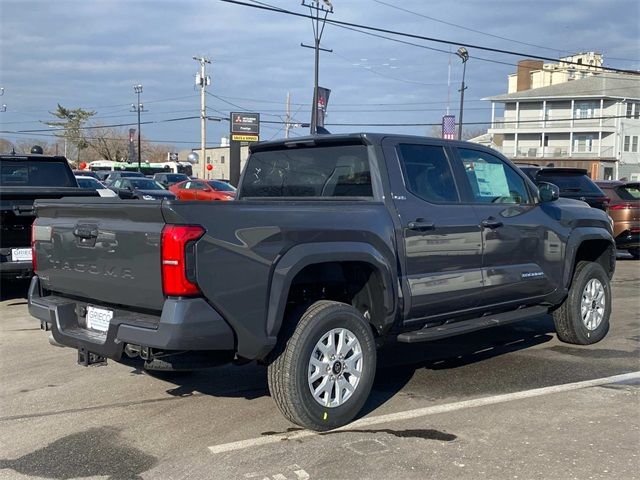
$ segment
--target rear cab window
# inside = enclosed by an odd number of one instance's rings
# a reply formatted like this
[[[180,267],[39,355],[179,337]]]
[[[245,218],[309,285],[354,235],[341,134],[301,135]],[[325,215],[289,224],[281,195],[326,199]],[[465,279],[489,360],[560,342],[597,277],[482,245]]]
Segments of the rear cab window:
[[[360,144],[326,145],[259,151],[252,153],[246,165],[240,190],[240,198],[295,198],[308,199],[329,198],[333,199],[358,198],[371,199],[373,195],[371,176],[367,147]]]
[[[8,187],[13,186],[19,187],[23,186],[44,187],[77,187],[78,185],[72,172],[68,165],[60,161],[32,160],[17,160],[3,159],[1,164],[0,185]]]

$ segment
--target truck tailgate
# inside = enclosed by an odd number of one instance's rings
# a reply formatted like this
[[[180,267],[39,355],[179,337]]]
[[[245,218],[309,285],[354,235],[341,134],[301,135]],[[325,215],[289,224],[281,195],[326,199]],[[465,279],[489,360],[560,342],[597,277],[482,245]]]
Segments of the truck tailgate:
[[[36,202],[37,219],[35,224],[37,272],[43,288],[65,295],[88,299],[94,302],[153,310],[161,310],[164,300],[162,289],[160,250],[161,231],[164,225],[160,202],[125,201],[117,199],[111,200],[99,199],[68,199]]]

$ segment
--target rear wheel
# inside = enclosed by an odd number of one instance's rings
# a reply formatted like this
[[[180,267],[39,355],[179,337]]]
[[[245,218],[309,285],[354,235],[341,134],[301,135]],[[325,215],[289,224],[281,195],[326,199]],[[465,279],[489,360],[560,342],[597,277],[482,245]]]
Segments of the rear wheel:
[[[609,329],[609,319],[611,311],[611,292],[609,278],[602,266],[598,263],[582,261],[577,264],[572,283],[567,297],[564,302],[553,314],[557,334],[560,340],[568,343],[584,345],[596,343],[606,336]]]
[[[268,381],[271,394],[282,414],[294,423],[310,429],[323,431],[337,428],[350,422],[362,408],[370,392],[374,380],[376,364],[376,352],[375,339],[369,323],[360,312],[347,304],[331,301],[319,301],[310,306],[302,315],[298,323],[289,327],[291,331],[277,348],[268,369]]]
[[[640,248],[637,247],[635,248],[628,249],[628,253],[636,260],[640,259]]]

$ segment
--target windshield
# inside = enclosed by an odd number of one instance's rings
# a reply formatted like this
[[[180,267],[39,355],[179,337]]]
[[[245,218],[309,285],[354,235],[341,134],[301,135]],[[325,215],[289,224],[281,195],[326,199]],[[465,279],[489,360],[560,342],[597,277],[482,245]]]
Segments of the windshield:
[[[581,174],[570,174],[548,173],[542,172],[537,175],[536,180],[552,183],[558,186],[561,192],[576,192],[589,193],[603,195],[603,193],[592,180],[585,175]]]
[[[233,192],[237,191],[236,190],[233,186],[225,182],[215,180],[213,181],[208,181],[207,183],[213,188],[218,191]]]
[[[245,168],[241,193],[241,197],[373,197],[367,149],[364,145],[338,145],[257,152],[251,155]]]
[[[150,179],[140,179],[134,178],[129,180],[133,188],[143,190],[165,190],[165,188],[159,183]]]
[[[38,161],[15,161],[2,159],[1,169],[0,185],[5,186],[67,187],[77,187],[77,183],[70,168],[66,163],[60,162],[37,160]]]
[[[96,180],[92,178],[78,178],[76,177],[78,184],[81,188],[96,189],[102,189],[105,187],[101,184]]]

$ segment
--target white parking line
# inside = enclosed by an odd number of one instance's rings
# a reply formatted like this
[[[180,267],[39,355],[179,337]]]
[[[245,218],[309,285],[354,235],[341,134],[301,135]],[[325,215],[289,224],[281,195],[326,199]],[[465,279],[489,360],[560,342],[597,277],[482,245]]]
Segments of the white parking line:
[[[363,418],[333,431],[347,431],[380,424],[401,421],[436,414],[477,407],[496,404],[557,393],[614,383],[640,379],[640,371],[584,381],[546,387],[505,394],[421,408],[389,414]],[[295,433],[265,436],[212,446],[208,447],[212,454],[216,454],[276,443],[283,441],[295,440],[317,435],[315,431],[303,430]]]

